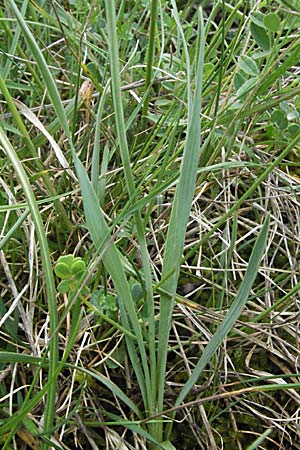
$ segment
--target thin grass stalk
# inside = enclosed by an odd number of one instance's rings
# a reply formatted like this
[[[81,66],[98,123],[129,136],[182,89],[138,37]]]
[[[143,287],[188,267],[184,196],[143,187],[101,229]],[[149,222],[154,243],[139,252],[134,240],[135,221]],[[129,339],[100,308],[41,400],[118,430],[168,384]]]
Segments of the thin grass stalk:
[[[188,103],[188,127],[191,121],[192,105],[192,101],[191,80],[191,68],[190,57],[188,47],[180,20],[175,0],[170,0],[173,8],[173,15],[176,23],[177,29],[182,41],[183,47],[183,52],[186,64],[186,87]],[[179,52],[180,46],[178,41],[177,51]],[[179,42],[179,37],[178,40]]]
[[[12,225],[7,233],[0,241],[0,250],[4,247],[7,242],[11,239],[14,234],[20,227],[24,221],[27,217],[30,212],[29,208],[26,208],[26,209],[18,218],[16,222]]]
[[[231,217],[233,213],[239,210],[241,206],[252,194],[270,174],[293,149],[296,148],[300,141],[300,131],[296,135],[284,149],[274,160],[274,161],[268,164],[266,169],[250,186],[247,190],[234,204],[220,219],[210,230],[206,232],[205,236],[198,241],[193,248],[187,253],[182,261],[183,262],[189,259],[195,250],[207,242],[210,237],[222,226],[227,219]]]
[[[0,71],[0,89],[8,106],[17,125],[22,134],[22,135],[30,153],[30,156],[37,159],[39,166],[39,170],[43,170],[45,168],[40,163],[37,157],[38,157],[36,150],[31,140],[27,130],[19,113],[7,87]]]
[[[35,161],[35,163],[42,174],[43,180],[48,191],[51,196],[56,196],[56,192],[49,178],[48,174],[44,172],[45,167],[43,165],[40,161],[35,146],[30,138],[29,134],[19,113],[2,76],[0,71],[0,89],[5,99],[15,121],[18,127],[21,132],[24,139],[26,145],[31,156]],[[56,202],[57,209],[62,218],[66,228],[70,231],[73,229],[72,225],[61,202]]]
[[[108,88],[107,84],[99,101],[99,103],[96,116],[96,120],[94,140],[91,169],[91,181],[95,192],[99,196],[99,177],[100,155],[100,134],[101,120],[104,106]]]
[[[141,127],[142,131],[145,130],[147,123],[147,117],[149,105],[150,89],[151,84],[155,52],[155,34],[157,25],[158,11],[158,0],[151,0],[150,17],[150,25],[148,45],[147,58],[146,68],[145,83],[145,89],[149,91],[144,101],[142,111],[142,125]]]
[[[216,96],[215,102],[214,115],[213,113],[214,118],[216,118],[218,113],[220,96],[221,94],[221,89],[223,77],[224,65],[225,42],[225,2],[226,1],[222,0],[222,12],[221,33],[221,52],[219,60],[219,67],[218,80]]]
[[[199,26],[200,40],[196,81],[195,93],[192,106],[191,121],[188,131],[187,139],[182,160],[179,180],[175,194],[167,237],[164,256],[162,274],[162,279],[168,277],[161,287],[170,294],[161,294],[160,300],[159,338],[158,345],[158,387],[157,410],[162,412],[164,397],[165,385],[166,365],[168,350],[168,344],[172,314],[174,305],[174,300],[176,292],[181,261],[185,239],[185,234],[192,204],[195,187],[200,149],[200,138],[201,128],[200,117],[202,93],[202,79],[204,60],[204,23],[201,7],[199,10]],[[158,437],[158,440],[162,440],[162,424],[160,424]]]
[[[50,326],[50,332],[51,340],[49,346],[50,357],[48,378],[52,379],[58,364],[59,353],[58,344],[59,344],[58,335],[55,331],[58,324],[58,318],[56,300],[56,291],[49,250],[47,239],[43,223],[35,197],[26,173],[15,151],[9,141],[2,128],[0,126],[0,142],[6,154],[10,160],[19,179],[26,197],[28,204],[35,226],[36,232],[40,246],[41,256],[45,279],[46,291],[46,296],[49,308]],[[47,392],[47,397],[44,414],[44,427],[46,430],[52,428],[55,412],[56,384],[54,379]]]
[[[127,142],[125,124],[122,101],[120,75],[118,48],[117,27],[114,0],[106,0],[105,5],[107,20],[110,64],[112,87],[112,91],[115,114],[118,139],[127,187],[130,199],[136,198],[136,189],[130,163],[130,159]],[[146,289],[146,303],[148,311],[149,322],[149,326],[147,338],[149,348],[150,366],[150,374],[148,365],[144,361],[143,367],[148,395],[146,408],[149,413],[153,412],[156,394],[156,369],[155,336],[154,303],[152,288],[152,279],[150,263],[150,259],[148,251],[143,222],[139,211],[136,211],[134,215],[137,229],[138,241],[140,246]]]
[[[268,428],[258,437],[255,440],[252,444],[248,446],[246,450],[254,450],[258,448],[261,448],[261,445],[269,435],[273,432],[273,428]]]
[[[36,60],[41,73],[54,109],[61,125],[68,139],[71,149],[82,192],[87,223],[93,240],[97,249],[100,248],[108,242],[110,237],[110,233],[102,212],[99,207],[98,200],[89,180],[86,172],[81,162],[77,156],[72,142],[71,133],[68,125],[67,118],[60,96],[53,78],[42,53],[26,23],[16,7],[13,0],[9,0],[31,50]],[[112,241],[107,249],[103,259],[108,271],[112,277],[117,292],[120,298],[123,302],[130,317],[133,329],[137,338],[143,365],[147,366],[147,360],[141,328],[137,315],[134,302],[131,295],[127,279],[122,265],[120,256]],[[146,388],[146,384],[139,368],[139,361],[134,348],[134,343],[130,342],[132,359],[132,363],[141,387],[141,391],[145,402],[147,404]],[[129,343],[129,337],[125,338]]]
[[[103,255],[103,262],[108,272],[111,276],[121,304],[120,308],[123,313],[126,309],[126,321],[123,325],[129,330],[133,330],[137,339],[137,343],[142,361],[143,367],[147,364],[147,358],[141,328],[126,276],[122,260],[118,251],[113,242],[109,242],[110,232],[98,203],[98,199],[89,180],[86,172],[81,162],[74,153],[74,161],[77,174],[80,182],[86,220],[93,242],[97,249],[101,249],[105,243],[108,243],[108,247]],[[126,334],[126,341],[134,370],[136,374],[144,402],[147,404],[147,390],[145,378],[141,371],[139,358],[136,352],[135,341],[130,338]],[[130,318],[131,327],[127,319],[127,314]]]
[[[20,13],[14,1],[15,0],[8,0],[8,3],[16,17],[18,22],[27,41],[31,51],[35,59],[36,64],[40,71],[47,87],[48,94],[52,101],[53,107],[56,113],[59,120],[60,125],[62,126],[65,133],[70,142],[71,142],[70,130],[67,122],[67,118],[64,110],[61,106],[61,101],[57,87],[52,77],[44,57],[38,46],[38,45],[24,19]]]
[[[192,373],[183,387],[175,403],[175,406],[180,405],[184,400],[190,391],[197,382],[204,368],[215,354],[217,350],[239,317],[246,304],[252,287],[258,272],[261,260],[264,254],[268,235],[270,216],[267,215],[259,234],[255,242],[248,264],[246,273],[240,287],[236,298],[233,302],[225,318],[218,327],[215,333],[206,346],[197,364]],[[170,435],[172,428],[172,421],[167,427],[167,435]]]
[[[21,30],[18,24],[16,28],[14,31],[13,38],[9,52],[10,55],[14,55],[17,47],[18,46],[18,42],[20,35]],[[7,60],[2,72],[3,79],[5,80],[7,77],[9,73],[12,64],[12,60],[11,58],[7,58]],[[24,0],[22,3],[22,6],[21,13],[24,17],[25,15],[28,4],[28,0]]]

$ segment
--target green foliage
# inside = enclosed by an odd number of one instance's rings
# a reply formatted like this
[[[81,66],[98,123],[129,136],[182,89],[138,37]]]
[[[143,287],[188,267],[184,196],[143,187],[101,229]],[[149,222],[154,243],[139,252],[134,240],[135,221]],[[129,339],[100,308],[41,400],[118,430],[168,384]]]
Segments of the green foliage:
[[[270,2],[203,2],[200,11],[196,1],[94,2],[73,1],[36,3],[7,1],[0,9],[2,118],[1,139],[1,262],[4,268],[1,281],[0,322],[2,330],[0,360],[2,374],[0,431],[2,448],[24,447],[24,435],[44,450],[50,447],[73,448],[86,445],[86,434],[95,446],[179,449],[204,448],[254,448],[258,445],[290,445],[286,436],[293,436],[298,384],[292,373],[298,354],[296,317],[300,282],[297,269],[299,248],[298,192],[299,188],[300,90],[297,75],[300,39],[297,1],[278,1],[278,9]],[[271,420],[278,424],[269,438]],[[53,270],[60,283],[55,290]],[[190,425],[197,435],[187,432]],[[265,420],[262,408],[270,416]]]
[[[61,293],[73,293],[77,291],[81,284],[83,276],[86,271],[86,264],[81,257],[74,257],[73,255],[69,254],[70,255],[60,256],[56,264],[55,268],[55,272],[58,277],[62,279],[58,286],[58,291]],[[81,295],[85,296],[89,294],[90,290],[85,285],[81,291]]]
[[[266,29],[270,30],[272,32],[276,32],[280,30],[281,24],[280,19],[276,13],[270,13],[266,15],[265,15],[263,19],[263,23]]]
[[[95,309],[95,314],[97,317],[97,311],[100,313],[104,314],[112,319],[116,319],[118,308],[116,300],[116,298],[114,295],[103,292],[103,290],[93,290],[91,294],[90,303]]]

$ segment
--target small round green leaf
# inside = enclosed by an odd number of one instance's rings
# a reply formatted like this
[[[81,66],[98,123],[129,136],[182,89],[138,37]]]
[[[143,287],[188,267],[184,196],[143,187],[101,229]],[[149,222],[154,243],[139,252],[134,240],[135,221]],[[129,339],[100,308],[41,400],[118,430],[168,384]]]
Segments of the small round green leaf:
[[[71,289],[71,282],[68,280],[64,280],[60,282],[58,286],[58,291],[61,293],[68,293]]]
[[[85,262],[81,259],[74,261],[71,267],[71,271],[72,275],[77,276],[82,274],[85,270],[86,266]]]
[[[279,16],[275,13],[270,13],[264,16],[263,22],[266,28],[267,29],[273,32],[276,32],[280,30],[280,20]]]
[[[142,287],[140,283],[136,283],[132,285],[131,290],[132,297],[135,302],[137,302],[143,298],[143,292]]]
[[[203,67],[203,77],[205,81],[210,75],[211,75],[214,70],[214,64],[210,63],[205,63]]]
[[[71,277],[72,276],[69,265],[63,262],[58,262],[55,267],[55,273],[59,278],[66,279]]]
[[[297,124],[293,124],[289,126],[288,129],[289,134],[293,136],[296,136],[297,133],[299,133],[300,127],[300,125]]]
[[[57,262],[57,264],[60,263],[64,263],[70,267],[71,267],[72,264],[74,260],[74,256],[71,254],[68,255],[60,256]]]
[[[275,109],[271,115],[271,119],[272,123],[275,123],[278,128],[282,129],[282,130],[287,128],[289,124],[286,115],[286,113],[278,109]]]

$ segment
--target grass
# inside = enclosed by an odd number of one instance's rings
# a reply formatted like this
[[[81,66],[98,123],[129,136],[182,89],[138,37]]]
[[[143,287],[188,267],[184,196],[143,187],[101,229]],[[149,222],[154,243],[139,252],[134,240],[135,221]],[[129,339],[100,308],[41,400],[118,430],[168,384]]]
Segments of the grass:
[[[1,388],[0,437],[2,449],[35,448],[80,449],[212,449],[299,448],[298,412],[299,395],[297,322],[298,318],[299,183],[300,93],[298,78],[299,19],[295,2],[203,2],[200,9],[195,1],[173,1],[35,2],[9,0],[0,8],[1,52],[0,56],[1,122],[1,229],[0,256],[1,260],[0,339]]]

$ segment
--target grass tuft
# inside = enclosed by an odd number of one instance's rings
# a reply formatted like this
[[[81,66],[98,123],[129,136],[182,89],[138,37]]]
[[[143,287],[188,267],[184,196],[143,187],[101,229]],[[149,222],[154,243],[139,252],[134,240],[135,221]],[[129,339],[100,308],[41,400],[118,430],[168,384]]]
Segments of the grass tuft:
[[[165,1],[115,2],[34,2],[9,0],[0,6],[0,88],[1,92],[0,239],[1,284],[0,309],[0,448],[111,449],[209,449],[300,448],[297,413],[299,401],[298,346],[299,260],[299,190],[300,92],[297,67],[300,41],[297,2],[223,2]]]

